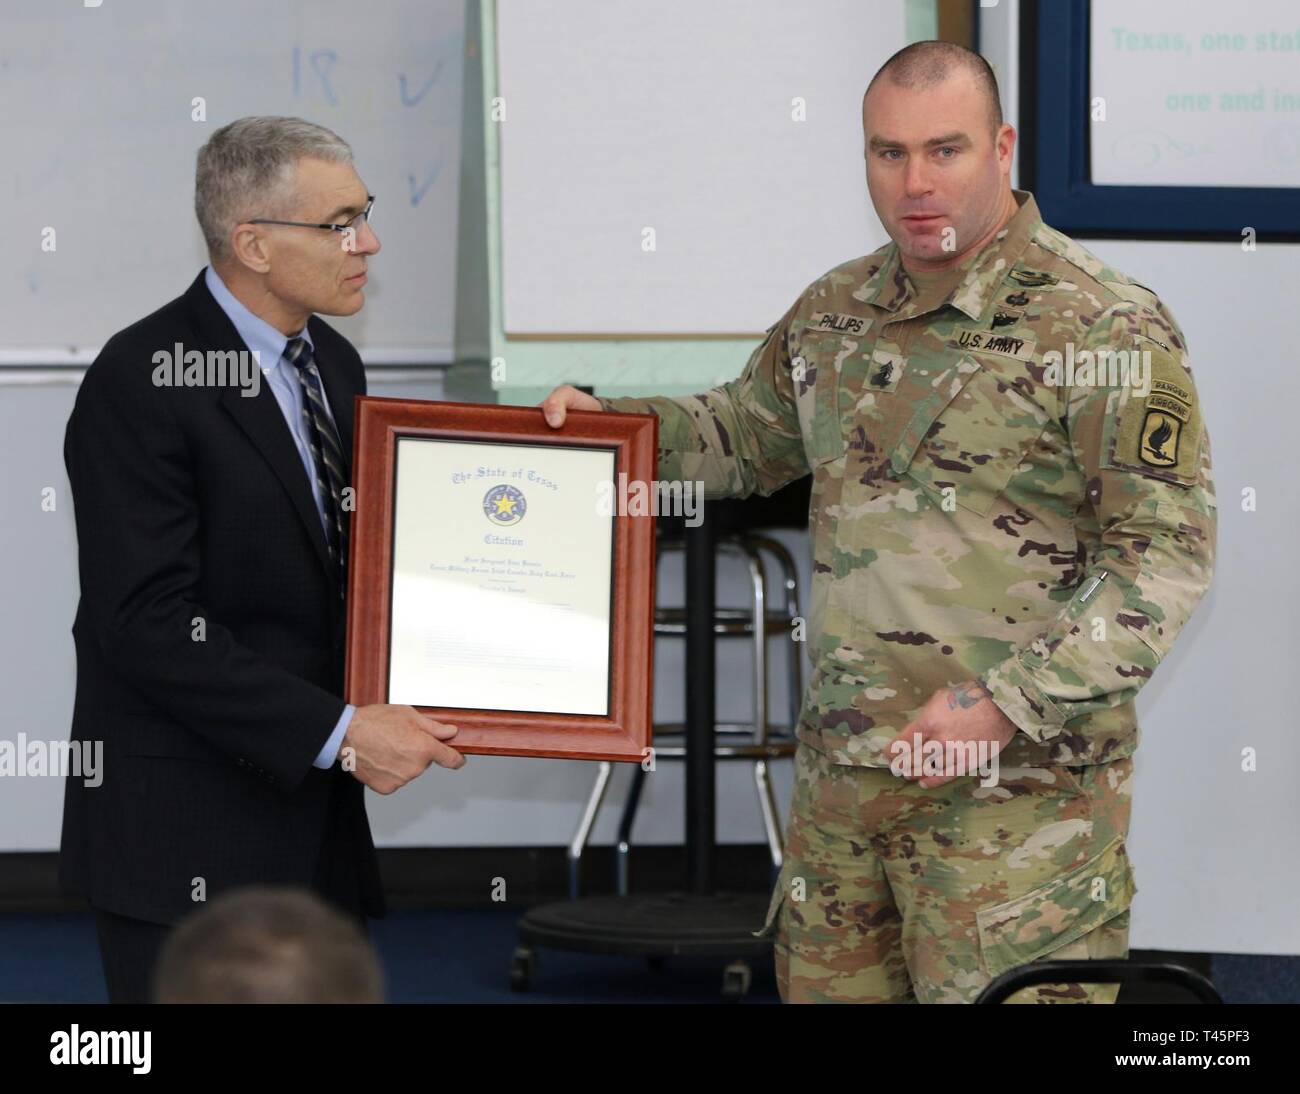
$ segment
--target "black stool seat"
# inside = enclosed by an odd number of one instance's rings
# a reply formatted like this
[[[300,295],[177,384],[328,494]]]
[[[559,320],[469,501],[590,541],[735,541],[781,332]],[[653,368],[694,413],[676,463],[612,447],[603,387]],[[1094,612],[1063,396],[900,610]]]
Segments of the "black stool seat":
[[[771,948],[771,938],[755,938],[753,933],[762,927],[770,896],[753,894],[716,894],[702,897],[684,893],[595,897],[543,905],[530,910],[520,921],[519,936],[525,943],[588,952],[644,956],[702,955],[742,957],[766,954]]]

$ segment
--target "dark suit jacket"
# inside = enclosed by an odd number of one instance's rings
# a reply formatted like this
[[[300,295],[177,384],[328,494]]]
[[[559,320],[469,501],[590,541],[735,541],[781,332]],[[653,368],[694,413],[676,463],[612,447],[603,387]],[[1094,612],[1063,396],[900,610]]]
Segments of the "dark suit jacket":
[[[252,883],[310,885],[324,856],[356,881],[365,912],[383,914],[383,898],[360,783],[338,766],[326,771],[312,765],[342,713],[345,618],[308,480],[284,417],[264,376],[257,397],[244,397],[237,387],[155,387],[153,354],[159,350],[245,350],[246,346],[199,276],[184,295],[112,337],[86,373],[65,433],[65,460],[74,500],[79,551],[80,601],[74,625],[77,677],[72,739],[103,741],[103,782],[94,788],[71,776],[66,783],[60,869],[62,886],[107,912],[170,923],[196,907],[192,893],[202,877],[208,898],[229,887]],[[352,453],[354,395],[366,393],[363,366],[353,346],[315,316],[308,322],[319,368],[346,456]],[[196,641],[198,619],[207,633]]]

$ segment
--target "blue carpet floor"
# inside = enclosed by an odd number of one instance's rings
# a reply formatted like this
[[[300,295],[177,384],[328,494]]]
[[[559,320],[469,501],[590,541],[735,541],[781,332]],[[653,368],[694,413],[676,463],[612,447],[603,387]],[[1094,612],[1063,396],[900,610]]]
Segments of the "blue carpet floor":
[[[394,1002],[483,1002],[710,1003],[719,999],[721,967],[718,961],[674,959],[655,972],[641,960],[541,950],[532,991],[520,995],[509,991],[510,958],[516,942],[517,910],[400,911],[372,924],[372,934],[384,964],[389,997]],[[106,1000],[92,918],[88,913],[55,915],[17,914],[0,915],[0,1002],[102,1002]],[[1214,955],[1212,980],[1228,1002],[1300,1003],[1300,957]],[[775,1004],[777,997],[770,961],[756,966],[750,1001]]]
[[[721,985],[721,962],[695,959],[672,959],[662,972],[651,971],[643,960],[546,950],[539,952],[533,990],[527,993],[510,992],[509,976],[519,911],[492,909],[488,910],[397,912],[371,923],[372,936],[383,962],[389,1000],[406,1003],[463,1002],[488,1003],[603,1002],[680,1003],[717,1001]],[[88,914],[0,914],[0,1002],[106,1002],[93,918]],[[757,965],[749,997],[752,1002],[778,1003],[771,962]]]

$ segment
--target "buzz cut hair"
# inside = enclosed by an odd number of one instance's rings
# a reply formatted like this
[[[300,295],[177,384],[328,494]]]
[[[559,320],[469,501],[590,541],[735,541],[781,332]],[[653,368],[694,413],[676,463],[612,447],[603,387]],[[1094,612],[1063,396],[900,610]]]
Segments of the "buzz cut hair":
[[[288,887],[257,885],[227,891],[184,920],[169,936],[160,953],[154,974],[153,997],[159,1003],[381,1003],[384,997],[383,980],[377,956],[355,921],[310,891]]]
[[[986,101],[989,122],[995,135],[1003,123],[998,84],[990,65],[980,54],[955,43],[936,40],[927,40],[910,44],[893,54],[874,75],[864,94],[864,102],[872,87],[885,76],[896,86],[908,89],[926,89],[941,83],[955,72],[963,69],[972,75],[979,91]]]

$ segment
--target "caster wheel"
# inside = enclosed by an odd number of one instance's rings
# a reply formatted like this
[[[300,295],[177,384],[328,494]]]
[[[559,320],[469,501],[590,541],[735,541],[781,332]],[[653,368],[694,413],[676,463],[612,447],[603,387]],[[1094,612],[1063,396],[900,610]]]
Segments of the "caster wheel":
[[[727,1002],[739,1002],[748,992],[752,983],[752,972],[748,964],[743,961],[734,961],[725,968],[723,976],[722,999]]]
[[[530,990],[533,976],[536,968],[536,955],[532,949],[521,945],[515,949],[512,959],[510,974],[510,991],[515,992],[526,992]]]

